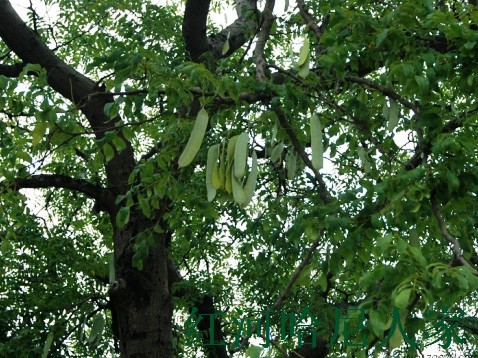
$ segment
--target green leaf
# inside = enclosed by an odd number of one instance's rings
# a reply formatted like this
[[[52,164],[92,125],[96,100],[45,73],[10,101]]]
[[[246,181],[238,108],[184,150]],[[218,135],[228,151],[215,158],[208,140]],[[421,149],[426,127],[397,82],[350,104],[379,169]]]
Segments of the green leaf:
[[[305,37],[303,44],[300,50],[299,61],[298,59],[297,66],[300,67],[301,67],[306,64],[306,63],[309,58],[309,54],[310,48],[309,41],[308,37]],[[307,67],[308,69],[308,65],[307,63]]]
[[[120,136],[117,135],[113,137],[112,142],[116,148],[117,152],[119,153],[126,148],[126,144],[124,141]]]
[[[376,39],[376,47],[379,48],[387,37],[388,35],[389,29],[383,29],[378,35]]]
[[[124,227],[129,221],[130,215],[130,208],[128,207],[122,207],[118,212],[116,218],[116,224],[120,229]]]
[[[459,188],[460,184],[458,177],[451,171],[449,170],[447,170],[447,184],[449,193],[451,193],[457,189]]]
[[[35,127],[31,133],[32,137],[32,146],[35,147],[38,145],[43,138],[48,127],[48,124],[44,122],[36,122]]]
[[[113,148],[107,143],[106,142],[103,146],[103,151],[105,158],[106,161],[108,162],[114,157],[115,153]]]
[[[149,218],[151,217],[151,208],[148,200],[140,193],[139,193],[137,198],[141,209],[144,215]]]
[[[119,108],[116,102],[111,102],[104,105],[104,112],[106,116],[110,119],[111,119],[117,116],[119,111]]]
[[[100,340],[104,330],[105,322],[104,318],[102,314],[97,314],[94,319],[90,333],[90,334],[87,340],[88,344],[92,346],[96,346],[99,340]]]
[[[429,82],[428,78],[420,76],[415,76],[415,80],[418,85],[419,89],[422,93],[426,93],[428,91],[429,87]]]
[[[410,301],[410,297],[412,290],[410,289],[403,289],[397,294],[394,300],[394,305],[399,308],[402,309],[408,308],[407,307]]]
[[[261,353],[263,349],[262,347],[252,345],[248,347],[245,352],[245,356],[249,358],[260,358]]]
[[[126,126],[122,130],[122,132],[126,140],[131,142],[134,138],[135,137],[134,133],[131,128]]]

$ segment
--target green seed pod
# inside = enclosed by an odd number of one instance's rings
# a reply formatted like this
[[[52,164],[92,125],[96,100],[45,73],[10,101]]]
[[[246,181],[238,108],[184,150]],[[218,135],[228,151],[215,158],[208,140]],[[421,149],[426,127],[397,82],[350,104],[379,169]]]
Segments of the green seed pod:
[[[314,169],[318,170],[322,169],[323,165],[323,141],[322,128],[320,120],[316,114],[313,114],[310,119],[311,142],[312,158],[312,164]]]
[[[192,162],[196,156],[199,150],[203,140],[208,124],[209,117],[207,111],[203,108],[201,108],[197,115],[195,123],[187,144],[178,160],[178,164],[180,168],[188,166]]]
[[[234,172],[237,179],[241,180],[245,176],[246,172],[246,167],[248,155],[248,144],[249,140],[247,132],[242,132],[244,133],[240,134],[235,147],[234,156]]]
[[[206,167],[206,185],[208,201],[212,201],[216,194],[216,189],[213,184],[213,170],[216,165],[218,156],[219,149],[219,145],[217,144],[210,147],[208,151]]]
[[[251,170],[245,185],[244,184],[245,202],[240,206],[244,207],[248,205],[252,199],[254,194],[257,182],[258,172],[257,154],[255,150],[253,150],[252,159],[252,163]]]

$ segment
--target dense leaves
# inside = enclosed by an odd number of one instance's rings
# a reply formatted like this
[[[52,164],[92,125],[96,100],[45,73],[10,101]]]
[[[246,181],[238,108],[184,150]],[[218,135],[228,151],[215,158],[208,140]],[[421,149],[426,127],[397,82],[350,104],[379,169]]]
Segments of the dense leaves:
[[[0,282],[0,356],[105,356],[124,351],[121,332],[115,331],[116,307],[110,300],[124,273],[120,265],[148,274],[149,260],[167,237],[167,254],[183,279],[170,279],[174,305],[172,342],[176,356],[198,356],[201,350],[211,357],[221,347],[208,339],[209,327],[187,330],[193,308],[212,296],[216,313],[222,312],[220,330],[229,352],[249,357],[293,355],[293,350],[305,357],[418,353],[430,346],[469,352],[477,347],[478,238],[476,210],[478,206],[478,132],[477,73],[478,9],[472,1],[335,1],[259,2],[257,10],[247,10],[247,1],[239,1],[245,21],[223,33],[222,13],[234,14],[227,2],[212,2],[207,25],[208,47],[199,55],[187,52],[189,35],[182,17],[190,6],[209,2],[186,1],[186,10],[181,2],[48,0],[27,9],[24,20],[59,58],[94,81],[96,88],[81,99],[74,92],[61,96],[50,81],[55,72],[46,65],[27,63],[4,41],[0,41]],[[237,323],[247,315],[257,320],[268,311],[270,333],[249,346]],[[282,331],[292,313],[313,323],[317,346],[307,353],[296,331]],[[125,190],[112,186],[113,166],[131,166]],[[128,234],[132,254],[125,265],[119,251],[119,235]],[[43,174],[70,176],[75,184],[45,179]],[[87,106],[95,99],[106,99],[100,110],[91,115]],[[7,67],[20,63],[22,70],[12,76]],[[131,163],[121,157],[131,149],[135,155]],[[267,7],[272,5],[275,18],[268,17]],[[262,28],[252,28],[260,14]],[[96,128],[95,119],[107,118]],[[195,342],[191,332],[201,334]]]

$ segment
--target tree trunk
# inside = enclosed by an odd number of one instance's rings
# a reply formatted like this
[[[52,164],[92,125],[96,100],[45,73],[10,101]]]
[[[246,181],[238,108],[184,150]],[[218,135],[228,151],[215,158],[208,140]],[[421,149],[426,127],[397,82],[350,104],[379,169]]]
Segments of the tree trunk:
[[[151,222],[138,213],[132,214],[130,224],[123,230],[116,229],[114,233],[116,279],[110,291],[113,321],[113,329],[116,337],[119,341],[121,356],[126,357],[172,357],[172,303],[168,283],[167,256],[167,234],[158,235],[158,243],[155,247],[150,246],[148,255],[143,261],[143,269],[139,270],[132,267],[132,258],[134,253],[132,240],[135,236],[151,226]]]

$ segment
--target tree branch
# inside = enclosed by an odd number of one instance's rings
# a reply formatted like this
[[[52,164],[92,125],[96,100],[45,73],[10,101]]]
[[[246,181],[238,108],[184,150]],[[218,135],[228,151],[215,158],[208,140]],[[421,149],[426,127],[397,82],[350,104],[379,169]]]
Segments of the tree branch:
[[[255,57],[256,69],[256,77],[259,82],[264,82],[266,79],[266,62],[264,56],[264,52],[265,46],[269,37],[269,34],[275,18],[274,19],[273,11],[275,3],[275,0],[267,0],[265,6],[263,13],[263,18],[264,20],[262,25],[258,36],[256,46],[253,55]]]
[[[280,308],[284,302],[291,291],[293,286],[296,282],[305,268],[311,261],[313,252],[314,252],[323,240],[321,236],[322,232],[320,232],[317,238],[311,245],[308,249],[305,256],[296,268],[294,272],[286,285],[284,289],[281,293],[278,298],[271,307],[266,310],[266,312],[274,311]],[[239,346],[231,350],[232,353],[238,352],[244,348],[248,341],[247,337],[241,341],[241,343]],[[265,322],[266,314],[263,314],[260,319],[261,323]],[[252,333],[255,333],[257,325],[255,326]]]
[[[405,165],[405,170],[410,170],[414,169],[420,165],[422,161],[422,155],[429,153],[432,147],[432,143],[433,142],[429,141],[424,143],[420,143],[415,147],[413,156],[409,159]],[[442,133],[450,133],[463,125],[462,121],[459,117],[455,117],[447,122],[443,128]]]
[[[17,63],[12,65],[8,65],[0,64],[0,75],[2,75],[6,77],[14,78],[19,76],[23,69],[25,65],[24,63]]]
[[[67,99],[71,101],[81,110],[88,120],[98,140],[103,138],[106,132],[112,129],[119,117],[112,121],[103,111],[105,104],[113,101],[113,96],[96,96],[87,101],[90,94],[98,91],[97,84],[68,65],[51,51],[46,45],[25,23],[18,15],[8,0],[0,0],[0,36],[8,47],[25,63],[39,64],[46,69],[48,84],[57,92]],[[126,148],[111,159],[106,165],[106,172],[110,186],[119,193],[125,193],[128,189],[127,180],[134,166],[134,157],[131,145],[127,140],[123,138],[126,144]]]
[[[259,27],[259,18],[257,12],[257,0],[236,0],[236,7],[238,11],[239,18],[217,34],[207,37],[207,18],[209,11],[210,0],[188,0],[186,3],[185,12],[183,20],[182,32],[185,44],[187,55],[193,62],[201,62],[201,56],[207,52],[211,53],[215,60],[226,57],[233,53],[243,45]],[[226,40],[229,44],[229,49],[224,52]]]
[[[416,106],[412,103],[399,95],[391,89],[381,85],[375,82],[365,78],[350,76],[345,76],[345,80],[359,84],[367,86],[380,92],[390,98],[393,99],[412,110],[413,112],[417,114],[418,110]]]
[[[435,196],[433,192],[430,199],[433,212],[437,221],[441,232],[446,241],[452,244],[452,250],[456,259],[464,266],[470,269],[473,274],[478,276],[478,272],[471,264],[467,262],[463,256],[463,252],[461,247],[458,241],[455,237],[451,236],[447,228],[446,224],[442,215],[440,207],[436,200]]]
[[[327,204],[332,202],[334,200],[328,192],[324,181],[320,173],[313,167],[312,163],[304,149],[297,138],[295,133],[285,115],[283,111],[277,106],[273,106],[273,111],[275,112],[282,127],[286,132],[290,139],[295,149],[309,169],[313,172],[316,183],[317,182],[319,190],[319,194],[322,201]]]
[[[0,192],[10,189],[16,191],[20,189],[31,188],[35,189],[44,188],[62,188],[80,192],[91,198],[96,200],[102,204],[108,211],[113,212],[115,199],[111,192],[106,189],[93,184],[85,180],[73,178],[68,176],[57,174],[40,174],[36,175],[33,175],[27,178],[18,178],[10,182],[0,184]]]
[[[304,2],[303,0],[297,0],[297,4],[299,9],[299,12],[306,25],[307,26],[313,30],[318,40],[320,40],[320,39],[322,35],[322,31],[315,21],[314,23],[311,15],[310,15],[305,7]]]

